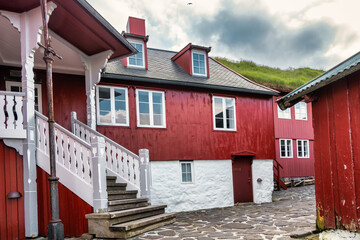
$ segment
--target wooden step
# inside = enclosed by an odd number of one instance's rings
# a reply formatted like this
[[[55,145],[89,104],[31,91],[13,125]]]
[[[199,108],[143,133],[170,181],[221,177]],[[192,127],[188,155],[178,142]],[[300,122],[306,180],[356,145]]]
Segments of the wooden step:
[[[109,190],[111,191],[107,191],[108,195],[108,201],[117,200],[129,199],[133,199],[136,198],[137,192],[139,191],[135,190],[126,191],[122,190]]]
[[[176,217],[176,214],[170,213],[166,213],[158,215],[149,217],[120,224],[117,224],[110,226],[110,230],[114,233],[114,237],[121,238],[129,238],[134,236],[151,230],[160,227],[174,222]]]
[[[148,199],[146,198],[140,198],[138,199],[131,199],[117,200],[113,200],[108,202],[108,211],[111,212],[116,211],[129,209],[143,207],[148,206]]]
[[[115,183],[117,179],[117,177],[115,176],[108,176],[106,177],[107,183]]]

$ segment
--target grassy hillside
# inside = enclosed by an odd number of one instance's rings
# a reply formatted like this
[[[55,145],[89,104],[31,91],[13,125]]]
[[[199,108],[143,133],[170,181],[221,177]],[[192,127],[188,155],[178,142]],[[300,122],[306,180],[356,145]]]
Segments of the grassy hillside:
[[[282,70],[278,68],[273,68],[265,66],[257,65],[256,63],[249,61],[241,61],[237,62],[229,61],[228,59],[216,57],[215,59],[228,67],[253,81],[280,91],[284,91],[285,92],[293,90],[298,87],[311,80],[324,72],[323,70],[319,70],[308,68],[302,68],[294,69]]]

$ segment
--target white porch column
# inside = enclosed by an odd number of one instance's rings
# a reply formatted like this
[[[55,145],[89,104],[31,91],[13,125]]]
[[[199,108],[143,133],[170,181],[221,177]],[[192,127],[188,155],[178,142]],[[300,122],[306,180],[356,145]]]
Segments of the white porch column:
[[[25,94],[23,106],[24,120],[24,127],[27,132],[27,137],[24,141],[23,146],[23,173],[24,191],[25,237],[36,237],[38,233],[37,194],[36,173],[36,156],[35,133],[36,135],[34,100],[35,99],[34,88],[34,75],[33,71],[34,63],[34,54],[38,47],[37,43],[41,42],[42,28],[41,8],[39,7],[20,14],[5,11],[1,11],[0,14],[8,18],[12,25],[20,32],[22,77],[22,90]],[[49,17],[57,5],[51,2],[48,5],[47,13]]]
[[[81,55],[81,58],[85,67],[86,94],[87,96],[87,125],[96,131],[96,108],[95,91],[95,87],[100,81],[101,75],[101,71],[105,66],[108,60],[113,53],[114,52],[110,50],[109,50],[90,56]]]

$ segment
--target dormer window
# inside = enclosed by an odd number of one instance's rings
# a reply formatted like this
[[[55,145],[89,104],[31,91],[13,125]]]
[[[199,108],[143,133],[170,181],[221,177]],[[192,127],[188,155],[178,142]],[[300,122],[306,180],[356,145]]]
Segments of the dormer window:
[[[144,55],[144,46],[143,42],[131,40],[132,41],[128,41],[138,50],[138,53],[129,57],[128,58],[128,66],[130,67],[145,68]]]
[[[194,50],[192,50],[192,69],[193,75],[203,76],[207,76],[206,67],[206,54],[202,52]]]

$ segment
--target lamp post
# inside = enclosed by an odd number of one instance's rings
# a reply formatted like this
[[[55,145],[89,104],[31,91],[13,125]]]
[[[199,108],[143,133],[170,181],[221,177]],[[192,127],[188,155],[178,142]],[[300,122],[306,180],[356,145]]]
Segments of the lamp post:
[[[50,177],[48,178],[50,186],[51,219],[49,222],[47,229],[48,231],[48,239],[53,240],[64,239],[64,228],[62,223],[59,217],[59,209],[58,186],[58,182],[59,178],[56,175],[55,147],[54,111],[53,104],[53,91],[52,68],[53,60],[52,56],[55,56],[61,59],[51,47],[51,40],[48,33],[47,15],[47,11],[46,0],[40,0],[41,9],[42,15],[43,25],[44,47],[42,44],[38,44],[44,49],[44,56],[43,58],[46,64],[46,80],[47,90],[48,112],[49,138],[50,172]]]

